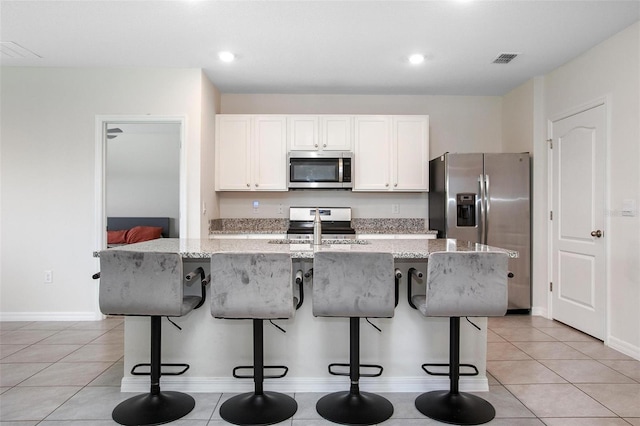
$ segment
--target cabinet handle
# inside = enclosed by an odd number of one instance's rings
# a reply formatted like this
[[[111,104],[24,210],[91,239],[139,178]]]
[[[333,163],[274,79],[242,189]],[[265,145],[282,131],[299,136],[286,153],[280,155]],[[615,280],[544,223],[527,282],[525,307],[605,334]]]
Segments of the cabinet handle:
[[[394,187],[397,187],[398,185],[398,183],[396,183],[395,182]]]
[[[248,183],[245,185],[248,187],[250,187],[250,184]]]
[[[385,187],[389,187],[389,183],[385,183]]]
[[[255,187],[258,187],[260,185],[257,183],[256,182]]]
[[[327,145],[326,143],[322,145],[324,146],[322,147],[325,147],[326,149]]]
[[[318,145],[318,144],[314,144],[314,145],[317,149]]]

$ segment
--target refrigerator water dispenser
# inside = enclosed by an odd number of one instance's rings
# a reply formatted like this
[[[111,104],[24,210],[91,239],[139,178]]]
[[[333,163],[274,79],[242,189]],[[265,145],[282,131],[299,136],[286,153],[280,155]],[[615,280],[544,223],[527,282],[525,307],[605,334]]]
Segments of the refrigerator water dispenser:
[[[460,193],[456,195],[457,209],[457,227],[476,227],[476,213],[475,209],[476,201],[476,194],[470,193]]]

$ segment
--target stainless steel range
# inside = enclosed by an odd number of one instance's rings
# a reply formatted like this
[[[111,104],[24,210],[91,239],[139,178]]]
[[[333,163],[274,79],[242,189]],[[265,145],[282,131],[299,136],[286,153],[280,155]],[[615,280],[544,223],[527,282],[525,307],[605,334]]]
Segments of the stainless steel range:
[[[342,207],[326,208],[320,207],[320,216],[322,227],[322,237],[326,239],[342,239],[355,237],[355,231],[351,226],[351,208],[347,207]],[[313,225],[316,209],[316,207],[290,207],[289,219],[290,223],[287,233],[287,238],[292,239],[313,239]]]

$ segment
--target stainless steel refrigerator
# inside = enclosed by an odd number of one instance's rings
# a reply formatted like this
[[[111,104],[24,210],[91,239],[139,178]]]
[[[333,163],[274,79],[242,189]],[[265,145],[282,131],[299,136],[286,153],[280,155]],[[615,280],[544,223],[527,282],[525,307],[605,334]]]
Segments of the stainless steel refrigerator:
[[[485,153],[467,154],[447,153],[429,162],[430,179],[429,186],[429,227],[438,231],[438,238],[453,238],[516,250],[519,252],[519,258],[509,260],[509,269],[513,276],[508,282],[508,308],[510,312],[528,312],[531,307],[531,243],[530,160],[529,153]]]

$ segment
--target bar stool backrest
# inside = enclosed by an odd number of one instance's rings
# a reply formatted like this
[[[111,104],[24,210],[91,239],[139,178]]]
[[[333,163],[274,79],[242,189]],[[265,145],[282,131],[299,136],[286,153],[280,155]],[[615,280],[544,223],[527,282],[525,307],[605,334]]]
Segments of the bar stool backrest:
[[[507,309],[507,290],[508,258],[507,254],[499,252],[435,252],[430,254],[427,262],[426,297],[423,314],[427,316],[459,317],[466,316],[501,316],[505,314]]]
[[[173,253],[161,253],[122,251],[103,251],[100,255],[100,268],[101,274],[99,294],[99,305],[102,313],[117,315],[170,316],[181,316],[183,312],[183,264],[180,255]]]
[[[218,318],[252,319],[282,319],[294,317],[295,305],[293,293],[293,287],[292,264],[290,255],[286,253],[214,253],[211,259],[211,315]]]
[[[393,317],[395,304],[394,269],[393,256],[389,253],[349,252],[340,251],[321,251],[314,254],[313,283],[312,303],[314,316],[339,317]]]

